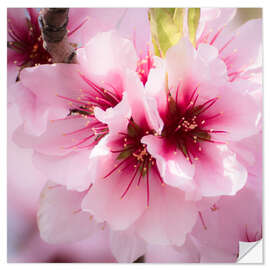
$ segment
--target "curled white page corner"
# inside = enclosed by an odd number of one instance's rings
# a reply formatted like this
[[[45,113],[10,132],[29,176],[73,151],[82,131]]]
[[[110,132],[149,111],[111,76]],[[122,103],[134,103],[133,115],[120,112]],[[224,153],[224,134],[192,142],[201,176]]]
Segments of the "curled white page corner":
[[[256,242],[243,242],[239,241],[239,257],[237,263],[263,263],[263,240],[260,240]]]

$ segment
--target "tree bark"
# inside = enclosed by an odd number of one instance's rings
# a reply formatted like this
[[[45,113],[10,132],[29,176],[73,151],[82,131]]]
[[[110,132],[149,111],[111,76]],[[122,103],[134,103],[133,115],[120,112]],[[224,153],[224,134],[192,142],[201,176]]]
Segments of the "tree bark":
[[[76,55],[74,47],[68,42],[67,32],[68,16],[69,8],[43,8],[40,13],[39,19],[44,48],[49,52],[52,57],[52,63],[76,63]]]

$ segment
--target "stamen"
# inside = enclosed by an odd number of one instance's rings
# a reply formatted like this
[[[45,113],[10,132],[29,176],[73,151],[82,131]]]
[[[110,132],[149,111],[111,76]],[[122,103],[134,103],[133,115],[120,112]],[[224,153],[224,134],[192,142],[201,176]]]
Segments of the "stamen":
[[[126,162],[129,158],[130,160],[130,156],[129,156],[126,158],[116,165],[117,166],[106,175],[102,178],[104,179],[107,178],[109,176],[115,171],[123,164],[125,163],[123,162]]]
[[[202,224],[205,230],[207,230],[207,226],[206,226],[201,213],[200,210],[198,213]]]
[[[126,189],[122,195],[121,194],[121,199],[126,195],[135,178],[139,169],[139,166],[138,166],[134,173],[134,174]]]

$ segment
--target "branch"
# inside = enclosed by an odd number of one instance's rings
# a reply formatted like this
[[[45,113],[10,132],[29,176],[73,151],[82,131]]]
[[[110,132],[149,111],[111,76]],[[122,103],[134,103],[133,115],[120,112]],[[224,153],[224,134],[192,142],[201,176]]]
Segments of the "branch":
[[[68,42],[67,32],[68,16],[69,8],[43,8],[40,13],[39,21],[40,23],[41,32],[43,40],[43,46],[49,53],[52,57],[53,63],[76,63],[76,55],[74,47]]]

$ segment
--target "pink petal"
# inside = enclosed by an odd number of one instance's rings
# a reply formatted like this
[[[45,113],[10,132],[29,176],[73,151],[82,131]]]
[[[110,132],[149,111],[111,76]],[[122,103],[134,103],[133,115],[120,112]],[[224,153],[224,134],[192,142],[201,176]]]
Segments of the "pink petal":
[[[150,177],[150,205],[148,209],[147,208],[136,224],[137,232],[144,240],[151,244],[164,245],[175,245],[180,246],[184,244],[187,232],[190,232],[197,219],[197,214],[195,205],[193,202],[185,200],[185,194],[178,189],[167,186],[161,186],[159,180],[152,177]]]
[[[166,56],[166,66],[168,74],[168,85],[170,90],[173,86],[177,86],[181,80],[182,80],[188,75],[191,73],[194,64],[195,58],[195,50],[193,46],[190,41],[186,38],[182,38],[177,44],[168,49]]]
[[[138,55],[142,55],[146,53],[147,47],[150,41],[150,25],[148,19],[148,9],[144,8],[129,8],[124,11],[124,12],[117,26],[117,29],[121,35],[133,41],[135,47]],[[129,23],[132,21],[134,23]]]
[[[245,184],[247,179],[247,173],[246,168],[241,165],[237,160],[235,154],[229,150],[227,146],[223,145],[213,145],[206,142],[202,147],[202,155],[196,163],[196,172],[194,178],[198,188],[203,196],[235,195]]]
[[[102,146],[99,143],[93,150],[90,157],[90,164],[93,169],[92,180],[94,184],[85,197],[82,203],[82,208],[94,215],[97,221],[101,222],[105,221],[109,223],[110,227],[114,230],[125,230],[134,223],[143,212],[146,206],[146,199],[144,187],[136,188],[136,184],[133,182],[127,194],[121,199],[122,194],[124,193],[132,177],[130,170],[121,171],[121,172],[116,171],[110,174],[108,177],[104,178],[110,171],[114,169],[115,160],[116,156],[108,152],[108,148],[106,145],[108,136],[101,140]]]
[[[126,68],[133,70],[136,70],[137,63],[137,59],[136,52],[132,44],[129,40],[122,38],[114,31],[99,33],[86,44],[84,48],[79,49],[77,52],[77,58],[79,63],[81,67],[82,72],[90,78],[94,80],[100,81],[104,81],[104,85],[113,85],[120,95],[123,91],[122,86],[121,77]]]
[[[262,41],[262,19],[257,19],[255,20],[251,20],[246,23],[238,28],[235,33],[224,33],[217,42],[217,45],[220,50],[232,37],[233,39],[224,49],[220,54],[220,56],[225,62],[228,68],[229,73],[231,73],[245,70],[250,65],[254,64],[257,60],[257,59]],[[252,38],[249,37],[252,32]]]
[[[138,74],[134,71],[127,70],[125,76],[124,86],[126,90],[128,99],[132,112],[132,117],[137,125],[141,126],[142,127],[146,125],[146,118],[144,101],[145,99],[145,90],[142,83],[139,78]],[[138,108],[142,108],[139,111]]]
[[[69,112],[70,105],[68,101],[57,96],[58,95],[72,99],[77,99],[80,95],[80,89],[87,89],[88,85],[80,78],[78,71],[78,65],[70,64],[55,64],[51,65],[41,65],[37,67],[24,69],[21,73],[21,80],[19,84],[17,84],[17,101],[24,119],[25,119],[25,129],[29,134],[40,135],[46,130],[48,120],[65,117]]]
[[[83,81],[79,75],[79,65],[75,64],[60,64],[45,65],[41,65],[36,67],[24,69],[21,73],[21,80],[23,85],[27,88],[39,99],[41,103],[47,104],[51,104],[55,106],[61,106],[68,107],[68,102],[56,96],[58,95],[70,98],[77,99],[80,95],[80,89],[88,89],[89,87],[87,83]]]
[[[128,101],[128,97],[126,92],[123,93],[122,101],[115,106],[116,107],[111,107],[107,109],[104,111],[98,107],[95,107],[94,111],[95,115],[96,118],[100,121],[108,125],[109,129],[110,132],[114,134],[118,134],[118,132],[125,130],[128,125],[129,119],[131,115],[131,109]]]
[[[55,155],[62,156],[72,152],[80,151],[81,150],[73,146],[89,136],[89,133],[85,130],[72,135],[67,134],[73,132],[85,127],[87,123],[88,125],[87,119],[81,118],[68,118],[61,120],[56,120],[48,123],[47,129],[45,133],[40,136],[32,136],[25,133],[22,126],[17,129],[14,133],[13,138],[14,140],[19,146],[27,148],[33,148],[37,151],[43,154],[48,155]],[[93,139],[89,139],[88,144],[90,144]]]
[[[58,186],[49,181],[41,193],[40,200],[40,205],[37,216],[38,220],[38,225],[41,237],[45,241],[51,243],[67,243],[80,240],[90,236],[96,229],[96,223],[91,219],[89,214],[81,211],[81,202],[85,194],[72,191],[67,191],[64,187]]]
[[[133,262],[141,256],[145,255],[146,249],[146,243],[139,237],[138,237],[134,231],[134,227],[125,231],[112,231],[110,235],[110,244],[113,255],[114,255],[118,262],[123,263],[131,263]]]
[[[164,140],[152,135],[142,137],[142,143],[146,144],[148,152],[156,159],[157,165],[161,176],[165,183],[169,185],[174,187],[178,187],[183,190],[190,191],[194,189],[193,179],[195,172],[194,166],[189,163],[181,152],[177,151],[176,155],[172,151],[168,153],[166,143]]]
[[[154,57],[154,68],[151,69],[148,76],[148,79],[145,85],[145,94],[148,96],[154,97],[157,101],[158,110],[162,116],[164,114],[167,108],[167,104],[166,100],[167,100],[165,89],[166,83],[166,77],[165,62],[164,60],[157,57]]]
[[[202,42],[205,38],[208,44],[212,42],[210,41],[214,41],[214,38],[218,32],[219,31],[229,23],[234,17],[236,13],[237,9],[235,8],[203,8],[201,10],[201,14],[198,32],[197,33],[197,38],[198,42]]]
[[[76,42],[80,46],[85,44],[94,36],[99,32],[108,31],[116,28],[125,12],[126,8],[69,8],[69,19],[68,28],[71,34],[69,38],[72,42]],[[78,28],[75,32],[72,31]],[[84,24],[81,26],[79,25]]]
[[[26,9],[24,8],[7,8],[7,15],[8,23],[9,21],[12,25],[16,33],[17,34],[21,37],[27,34],[28,31],[27,26],[26,13]],[[8,28],[9,30],[9,27]]]
[[[222,112],[222,115],[214,121],[206,121],[205,127],[216,130],[226,131],[228,133],[215,135],[220,140],[233,140],[233,141],[242,139],[253,135],[258,132],[258,125],[257,120],[260,114],[260,109],[258,105],[252,96],[248,93],[249,87],[253,87],[253,85],[248,83],[247,81],[239,80],[231,84],[226,86],[222,89],[220,89],[219,98],[217,101],[207,112],[210,116],[218,113]]]
[[[191,234],[197,239],[197,247],[199,248],[202,262],[235,262],[239,251],[238,248],[239,241],[256,241],[261,238],[262,214],[262,210],[261,197],[256,189],[248,187],[246,187],[233,196],[224,196],[210,209],[206,210],[201,213],[205,226],[203,225],[201,220],[198,220]],[[256,184],[261,186],[261,181],[259,180]]]
[[[14,131],[21,124],[22,120],[20,115],[16,106],[10,106],[7,111],[8,120],[7,124],[7,187],[8,205],[16,211],[22,211],[23,215],[27,215],[31,214],[37,210],[37,203],[41,189],[47,181],[44,175],[34,167],[32,160],[33,149],[24,149],[16,145],[12,140],[12,135]],[[31,192],[31,196],[29,196],[29,192]],[[20,227],[20,222],[18,226]]]
[[[33,162],[35,166],[45,174],[48,179],[52,179],[55,183],[63,185],[69,190],[82,191],[87,190],[91,183],[91,179],[89,177],[89,170],[88,166],[89,162],[89,150],[85,150],[77,153],[71,153],[65,156],[57,157],[59,156],[50,156],[38,153],[38,152],[34,153],[33,158]],[[76,164],[76,166],[73,165]],[[73,180],[76,179],[76,181]]]

